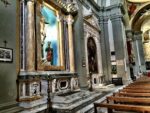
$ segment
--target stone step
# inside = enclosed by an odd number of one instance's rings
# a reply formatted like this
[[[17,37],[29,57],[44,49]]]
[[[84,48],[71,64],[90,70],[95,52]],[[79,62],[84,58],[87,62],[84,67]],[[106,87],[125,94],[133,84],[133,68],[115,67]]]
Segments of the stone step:
[[[10,109],[0,110],[0,113],[18,113],[22,111],[23,109],[23,108],[16,106],[17,107],[8,108]]]
[[[9,102],[1,104],[0,105],[0,111],[4,109],[7,109],[13,107],[17,105],[17,102],[13,101],[14,102]]]
[[[24,108],[19,107],[17,102],[10,102],[6,103],[0,104],[0,113],[18,113]]]
[[[82,91],[76,94],[71,95],[66,97],[61,97],[65,99],[62,99],[62,101],[57,97],[55,97],[59,100],[54,100],[53,103],[53,107],[57,112],[58,113],[75,113],[81,109],[89,105],[100,98],[103,94],[102,93],[93,91],[93,92],[86,91]],[[88,111],[92,110],[93,108],[94,107],[89,107]]]

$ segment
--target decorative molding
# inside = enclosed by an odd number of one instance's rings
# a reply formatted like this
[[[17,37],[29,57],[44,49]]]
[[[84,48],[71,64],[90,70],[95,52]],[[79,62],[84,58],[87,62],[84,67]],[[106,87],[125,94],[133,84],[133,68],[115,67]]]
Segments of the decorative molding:
[[[89,4],[90,2],[92,6],[98,11],[100,11],[100,6],[93,0],[88,0]]]

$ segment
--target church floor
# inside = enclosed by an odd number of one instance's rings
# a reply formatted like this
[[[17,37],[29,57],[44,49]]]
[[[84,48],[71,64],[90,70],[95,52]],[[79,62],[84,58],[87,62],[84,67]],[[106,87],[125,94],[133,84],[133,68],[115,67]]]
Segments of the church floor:
[[[53,108],[55,112],[53,113],[94,113],[94,108],[93,103],[99,103],[105,100],[106,96],[108,96],[112,95],[113,92],[117,92],[118,90],[123,88],[125,86],[115,86],[111,84],[111,85],[95,87],[93,91],[84,90],[76,91],[75,93],[71,93],[63,95],[53,96],[52,102],[53,104]],[[98,111],[100,111],[100,113],[107,113],[105,109],[102,109]],[[29,111],[24,111],[20,113],[29,113]],[[42,112],[43,111],[39,112],[37,113],[44,113],[44,111]],[[45,104],[44,106],[46,107],[47,105]],[[125,112],[121,112],[119,113],[123,113]],[[35,111],[37,111],[36,109]],[[46,101],[46,98],[45,99]],[[102,110],[102,112],[101,111]]]
[[[100,102],[104,101],[106,96],[112,95],[112,93],[118,91],[120,88],[121,90],[123,86],[119,86],[110,85],[106,86],[102,86],[95,88],[92,92],[85,90],[81,90],[81,91],[74,94],[69,95],[65,96],[58,96],[54,97],[53,103],[54,101],[54,106],[53,106],[56,110],[57,108],[58,113],[92,113],[94,112],[93,105],[94,102]],[[63,101],[60,101],[61,100]]]

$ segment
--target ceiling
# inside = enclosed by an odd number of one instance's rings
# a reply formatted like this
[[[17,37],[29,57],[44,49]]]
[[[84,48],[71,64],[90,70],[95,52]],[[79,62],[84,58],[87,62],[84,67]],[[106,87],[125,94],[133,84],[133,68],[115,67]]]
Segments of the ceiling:
[[[134,2],[139,3],[146,2],[150,1],[150,0],[127,0],[130,2]]]

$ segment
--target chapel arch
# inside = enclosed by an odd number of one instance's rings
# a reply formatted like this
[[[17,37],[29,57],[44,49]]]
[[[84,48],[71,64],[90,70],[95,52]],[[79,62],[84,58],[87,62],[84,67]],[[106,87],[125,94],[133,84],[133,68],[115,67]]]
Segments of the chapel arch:
[[[146,13],[148,9],[149,11],[150,7],[150,2],[146,3],[142,5],[141,4],[141,8],[140,6],[139,8],[135,10],[135,13],[131,19],[130,24],[132,29],[136,31],[140,31],[141,30],[141,26],[145,19],[146,18],[150,17],[150,15],[147,15]]]

